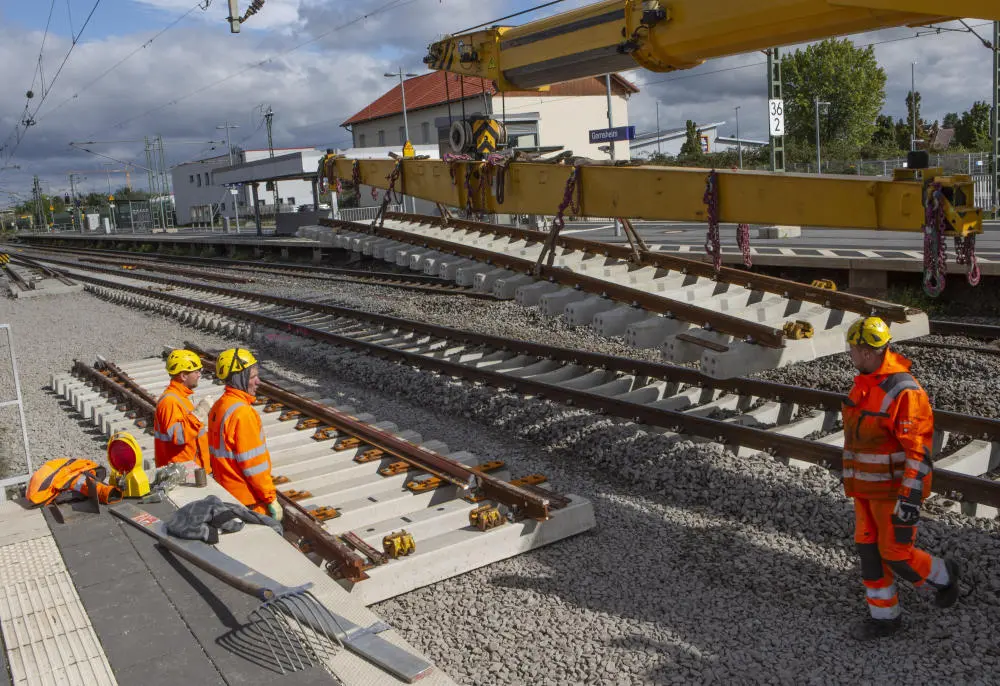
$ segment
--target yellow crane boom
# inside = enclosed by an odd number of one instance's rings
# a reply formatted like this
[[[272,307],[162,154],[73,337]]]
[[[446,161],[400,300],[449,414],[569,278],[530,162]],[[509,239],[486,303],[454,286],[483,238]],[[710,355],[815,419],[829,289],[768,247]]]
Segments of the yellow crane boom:
[[[956,0],[945,7],[939,0],[710,0],[605,0],[585,7],[515,27],[498,26],[461,35],[452,35],[430,45],[424,61],[432,69],[493,80],[500,91],[539,89],[553,83],[641,67],[660,73],[691,68],[709,59],[832,37],[893,27],[922,25],[969,17],[1000,21],[1000,3],[995,0]]]

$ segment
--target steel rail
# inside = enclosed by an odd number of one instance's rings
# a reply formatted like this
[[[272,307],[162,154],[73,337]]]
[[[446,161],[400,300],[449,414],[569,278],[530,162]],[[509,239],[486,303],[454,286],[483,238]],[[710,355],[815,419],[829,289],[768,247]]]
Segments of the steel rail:
[[[85,276],[83,279],[110,288],[130,291],[144,296],[216,312],[238,319],[247,319],[298,335],[370,352],[379,357],[430,370],[449,377],[460,377],[467,380],[559,402],[627,420],[703,437],[730,445],[743,446],[785,458],[804,461],[837,470],[841,464],[841,448],[761,429],[649,406],[579,390],[569,389],[530,379],[515,377],[491,370],[467,367],[439,358],[430,358],[414,353],[363,342],[333,333],[257,313],[251,313],[170,294]],[[1000,483],[979,477],[969,476],[945,470],[934,470],[933,491],[956,501],[969,501],[1000,508]]]
[[[476,487],[485,495],[515,509],[521,515],[541,520],[549,518],[550,500],[444,456],[400,438],[391,433],[362,422],[343,412],[283,389],[263,380],[260,385],[260,391],[267,397],[323,422],[419,469],[453,484],[463,491]],[[196,345],[186,342],[186,346],[214,365],[215,356]]]
[[[470,246],[461,245],[447,240],[418,236],[402,231],[340,221],[339,225],[352,230],[423,246],[505,268],[519,273],[536,274],[541,279],[550,281],[585,292],[601,296],[652,312],[679,319],[767,347],[780,348],[784,346],[785,336],[782,330],[641,290],[580,274],[567,269],[535,264],[534,260],[516,257]]]
[[[237,260],[183,256],[165,256],[145,254],[139,259],[131,252],[91,248],[82,250],[48,246],[32,246],[25,249],[36,251],[54,251],[76,255],[86,252],[115,255],[139,264],[144,259],[153,258],[158,261],[174,261],[222,268],[235,268],[263,274],[332,281],[345,281],[439,295],[460,295],[475,299],[496,301],[493,295],[458,286],[449,281],[430,275],[343,269],[339,268],[285,263],[274,263],[270,265],[263,265]],[[162,271],[168,273],[179,273],[186,270],[162,269],[150,271]],[[120,262],[109,259],[107,263],[116,264]],[[81,259],[80,262],[102,262]],[[37,259],[48,259],[42,256]]]
[[[338,574],[353,581],[358,581],[368,578],[365,572],[363,559],[347,546],[341,543],[303,508],[278,490],[276,495],[286,513],[282,523],[286,531],[309,540],[314,550],[323,557]],[[156,401],[125,372],[112,362],[103,361],[103,365],[119,379],[114,379],[77,360],[73,368],[73,373],[100,386],[110,394],[119,395],[138,413],[151,419],[148,428],[152,429],[152,421],[156,411]]]
[[[709,262],[686,258],[664,253],[647,251],[636,254],[629,246],[617,245],[568,236],[557,236],[556,245],[572,251],[579,251],[614,258],[640,266],[677,271],[687,274],[744,287],[753,290],[781,294],[790,299],[819,304],[825,307],[868,315],[876,315],[888,321],[906,321],[910,308],[897,304],[848,293],[821,288],[730,267],[723,267],[717,272]],[[448,218],[447,225],[484,233],[490,233],[525,240],[529,243],[543,243],[549,240],[550,233],[514,227],[501,227],[488,223]],[[444,226],[443,218],[401,213],[387,213],[386,218]]]
[[[153,263],[133,259],[128,261],[132,262],[137,269],[174,275],[230,283],[253,283],[253,278],[220,274],[193,269],[187,269],[179,267]],[[107,258],[93,258],[79,257],[78,262],[105,264],[121,264],[127,260],[114,260]]]
[[[962,336],[971,338],[992,339],[1000,339],[1000,326],[948,321],[942,320],[930,320],[930,334]]]
[[[705,375],[695,369],[660,362],[641,360],[478,333],[386,315],[375,314],[341,306],[278,297],[265,294],[205,285],[194,285],[150,275],[141,275],[144,279],[177,287],[200,290],[228,297],[262,301],[280,306],[351,319],[392,330],[404,330],[447,341],[508,351],[544,359],[549,359],[669,382],[714,389],[781,402],[788,402],[839,412],[846,395],[840,393],[747,378],[717,379]],[[988,437],[1000,441],[1000,420],[935,409],[936,425],[939,429],[976,438]],[[198,302],[200,306],[228,316],[248,318],[279,328],[297,327],[301,325],[259,314],[187,299],[183,297],[157,293],[158,297],[169,297],[179,304]],[[377,355],[390,349],[375,343],[360,342],[345,336],[337,336],[338,340],[358,350],[376,351]],[[144,295],[151,295],[150,291],[137,286],[105,282],[94,280],[98,285],[117,287]],[[89,265],[83,268],[120,276],[119,272]],[[73,267],[76,263],[58,262]],[[81,280],[90,280],[85,276],[76,276]]]

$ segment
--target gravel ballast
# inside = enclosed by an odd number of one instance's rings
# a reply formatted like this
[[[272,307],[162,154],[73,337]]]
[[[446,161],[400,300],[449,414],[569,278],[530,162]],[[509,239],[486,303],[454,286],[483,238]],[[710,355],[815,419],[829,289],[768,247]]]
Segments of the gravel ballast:
[[[935,552],[958,555],[967,561],[970,594],[955,610],[941,611],[905,586],[901,593],[909,627],[902,637],[868,647],[848,638],[852,623],[865,615],[863,594],[850,537],[851,511],[835,476],[817,467],[799,472],[760,455],[740,459],[714,445],[696,443],[550,403],[463,384],[340,349],[261,329],[248,343],[261,355],[266,374],[325,390],[324,394],[458,448],[507,461],[516,476],[541,470],[556,489],[592,499],[599,524],[595,531],[378,604],[374,609],[459,682],[476,684],[661,683],[808,683],[896,681],[988,682],[1000,663],[1000,651],[988,632],[1000,619],[999,523],[947,514],[930,515],[921,532],[921,544]],[[0,320],[33,330],[18,338],[18,350],[48,350],[46,355],[21,356],[33,442],[51,450],[103,451],[103,442],[88,434],[44,387],[53,366],[66,371],[75,357],[126,361],[157,353],[161,345],[189,339],[211,348],[237,343],[82,295],[20,303],[0,301]],[[367,307],[433,308],[421,297],[381,288],[377,294],[350,296],[370,300]],[[488,326],[467,302],[462,322]],[[496,326],[517,327],[515,317]],[[559,344],[577,345],[570,335]],[[338,284],[340,299],[349,288]]]

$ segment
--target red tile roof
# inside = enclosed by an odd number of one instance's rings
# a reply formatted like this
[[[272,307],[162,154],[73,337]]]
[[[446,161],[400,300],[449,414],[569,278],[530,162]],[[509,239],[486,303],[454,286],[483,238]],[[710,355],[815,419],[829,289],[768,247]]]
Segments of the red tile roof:
[[[468,98],[477,96],[485,92],[491,95],[497,93],[492,82],[478,77],[461,76],[442,71],[436,71],[405,80],[407,107],[407,112],[450,102],[460,102],[463,97]],[[397,85],[340,125],[346,126],[402,113],[402,98],[400,86]],[[640,90],[625,78],[615,74],[613,80],[620,90],[630,93],[636,93]],[[516,91],[506,95],[545,95],[532,91],[528,92]],[[559,94],[559,84],[555,84],[549,94],[554,95]]]

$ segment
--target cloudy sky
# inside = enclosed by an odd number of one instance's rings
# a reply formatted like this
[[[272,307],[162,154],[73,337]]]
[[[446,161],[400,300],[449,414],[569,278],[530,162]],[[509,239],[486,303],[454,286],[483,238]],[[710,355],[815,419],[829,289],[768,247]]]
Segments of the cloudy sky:
[[[351,138],[338,124],[393,85],[382,75],[399,67],[420,73],[426,45],[441,36],[542,3],[535,0],[271,0],[234,35],[228,31],[226,0],[0,0],[0,147],[0,207],[9,203],[9,193],[30,194],[31,175],[40,175],[45,191],[67,192],[69,171],[83,172],[85,190],[108,188],[103,164],[115,160],[145,165],[143,137],[163,135],[169,164],[222,153],[224,133],[215,127],[228,121],[240,127],[232,131],[233,142],[246,147],[267,147],[260,105],[273,107],[275,146],[345,147]],[[643,91],[629,102],[630,122],[642,131],[654,128],[658,100],[661,128],[681,127],[686,119],[726,123],[722,133],[735,133],[734,106],[740,105],[741,134],[748,138],[766,138],[764,55],[753,54],[712,61],[696,69],[664,75],[636,70],[627,74]],[[945,112],[966,110],[974,100],[991,100],[991,53],[968,33],[949,32],[917,37],[918,29],[896,29],[852,37],[859,44],[873,43],[889,78],[887,113],[905,117],[904,99],[910,83],[910,62],[917,59],[917,88],[922,92],[925,118],[941,118]],[[570,0],[511,22],[516,23],[586,4],[589,0]],[[972,19],[968,23],[987,38],[991,25]],[[133,171],[133,184],[145,187],[145,172]],[[27,113],[35,118],[33,127],[17,127]],[[90,154],[70,147],[70,141],[92,150]]]

